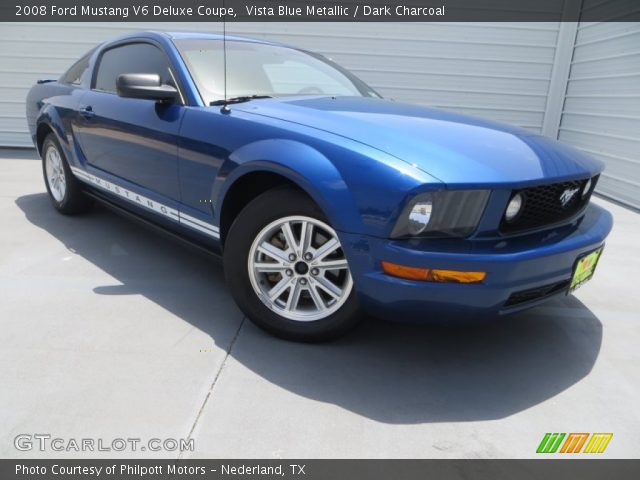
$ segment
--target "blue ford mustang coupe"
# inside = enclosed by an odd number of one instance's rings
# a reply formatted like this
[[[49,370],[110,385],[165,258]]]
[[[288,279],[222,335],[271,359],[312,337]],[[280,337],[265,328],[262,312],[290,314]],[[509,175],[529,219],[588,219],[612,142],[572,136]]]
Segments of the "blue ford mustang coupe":
[[[591,277],[613,222],[610,213],[588,202],[604,166],[587,155],[548,138],[509,126],[448,112],[386,100],[351,73],[318,54],[261,40],[198,34],[145,32],[123,36],[96,47],[71,67],[59,80],[40,80],[27,95],[27,115],[31,134],[43,161],[44,178],[53,206],[64,215],[84,212],[95,199],[183,237],[222,256],[226,278],[233,297],[247,317],[274,335],[303,342],[331,339],[351,329],[362,312],[402,320],[464,322],[518,311],[572,290]]]

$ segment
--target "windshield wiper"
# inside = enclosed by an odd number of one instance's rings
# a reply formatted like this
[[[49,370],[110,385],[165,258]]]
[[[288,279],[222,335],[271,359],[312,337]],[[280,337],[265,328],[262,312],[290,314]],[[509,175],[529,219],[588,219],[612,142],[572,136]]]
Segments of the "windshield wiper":
[[[271,96],[267,95],[249,95],[247,96],[241,96],[224,99],[219,100],[211,101],[209,105],[212,106],[220,106],[228,104],[242,103],[250,101],[255,99],[272,98]]]

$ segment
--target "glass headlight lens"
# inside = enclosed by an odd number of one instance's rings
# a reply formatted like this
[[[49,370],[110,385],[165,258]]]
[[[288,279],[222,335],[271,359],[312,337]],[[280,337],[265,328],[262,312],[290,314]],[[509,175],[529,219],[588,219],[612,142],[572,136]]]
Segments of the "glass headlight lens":
[[[583,190],[581,194],[582,198],[586,197],[591,188],[592,182],[591,178],[589,178],[585,184],[583,188]]]
[[[433,204],[431,200],[426,200],[414,204],[409,214],[408,225],[407,224],[408,232],[412,235],[418,235],[424,231],[430,221]]]
[[[516,218],[520,212],[524,201],[522,194],[518,193],[512,197],[512,198],[509,202],[505,214],[505,221],[509,222]]]
[[[469,235],[476,229],[490,194],[490,190],[440,190],[418,195],[407,204],[400,215],[391,234],[392,238],[421,237],[464,237]]]

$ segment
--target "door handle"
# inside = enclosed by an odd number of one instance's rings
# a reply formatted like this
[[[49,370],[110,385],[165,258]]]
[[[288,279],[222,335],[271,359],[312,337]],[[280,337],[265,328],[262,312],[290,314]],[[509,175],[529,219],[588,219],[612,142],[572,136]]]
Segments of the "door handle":
[[[79,109],[80,114],[86,118],[89,119],[95,115],[93,111],[93,110],[92,106],[88,105],[86,106],[81,106]]]

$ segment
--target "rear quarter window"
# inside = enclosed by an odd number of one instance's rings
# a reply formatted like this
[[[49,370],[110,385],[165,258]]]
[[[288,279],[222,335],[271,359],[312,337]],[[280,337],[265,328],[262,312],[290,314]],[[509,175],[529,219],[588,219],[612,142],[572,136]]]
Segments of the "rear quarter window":
[[[60,79],[60,83],[78,85],[80,85],[88,69],[91,57],[95,49],[92,49],[76,62],[64,73]]]

